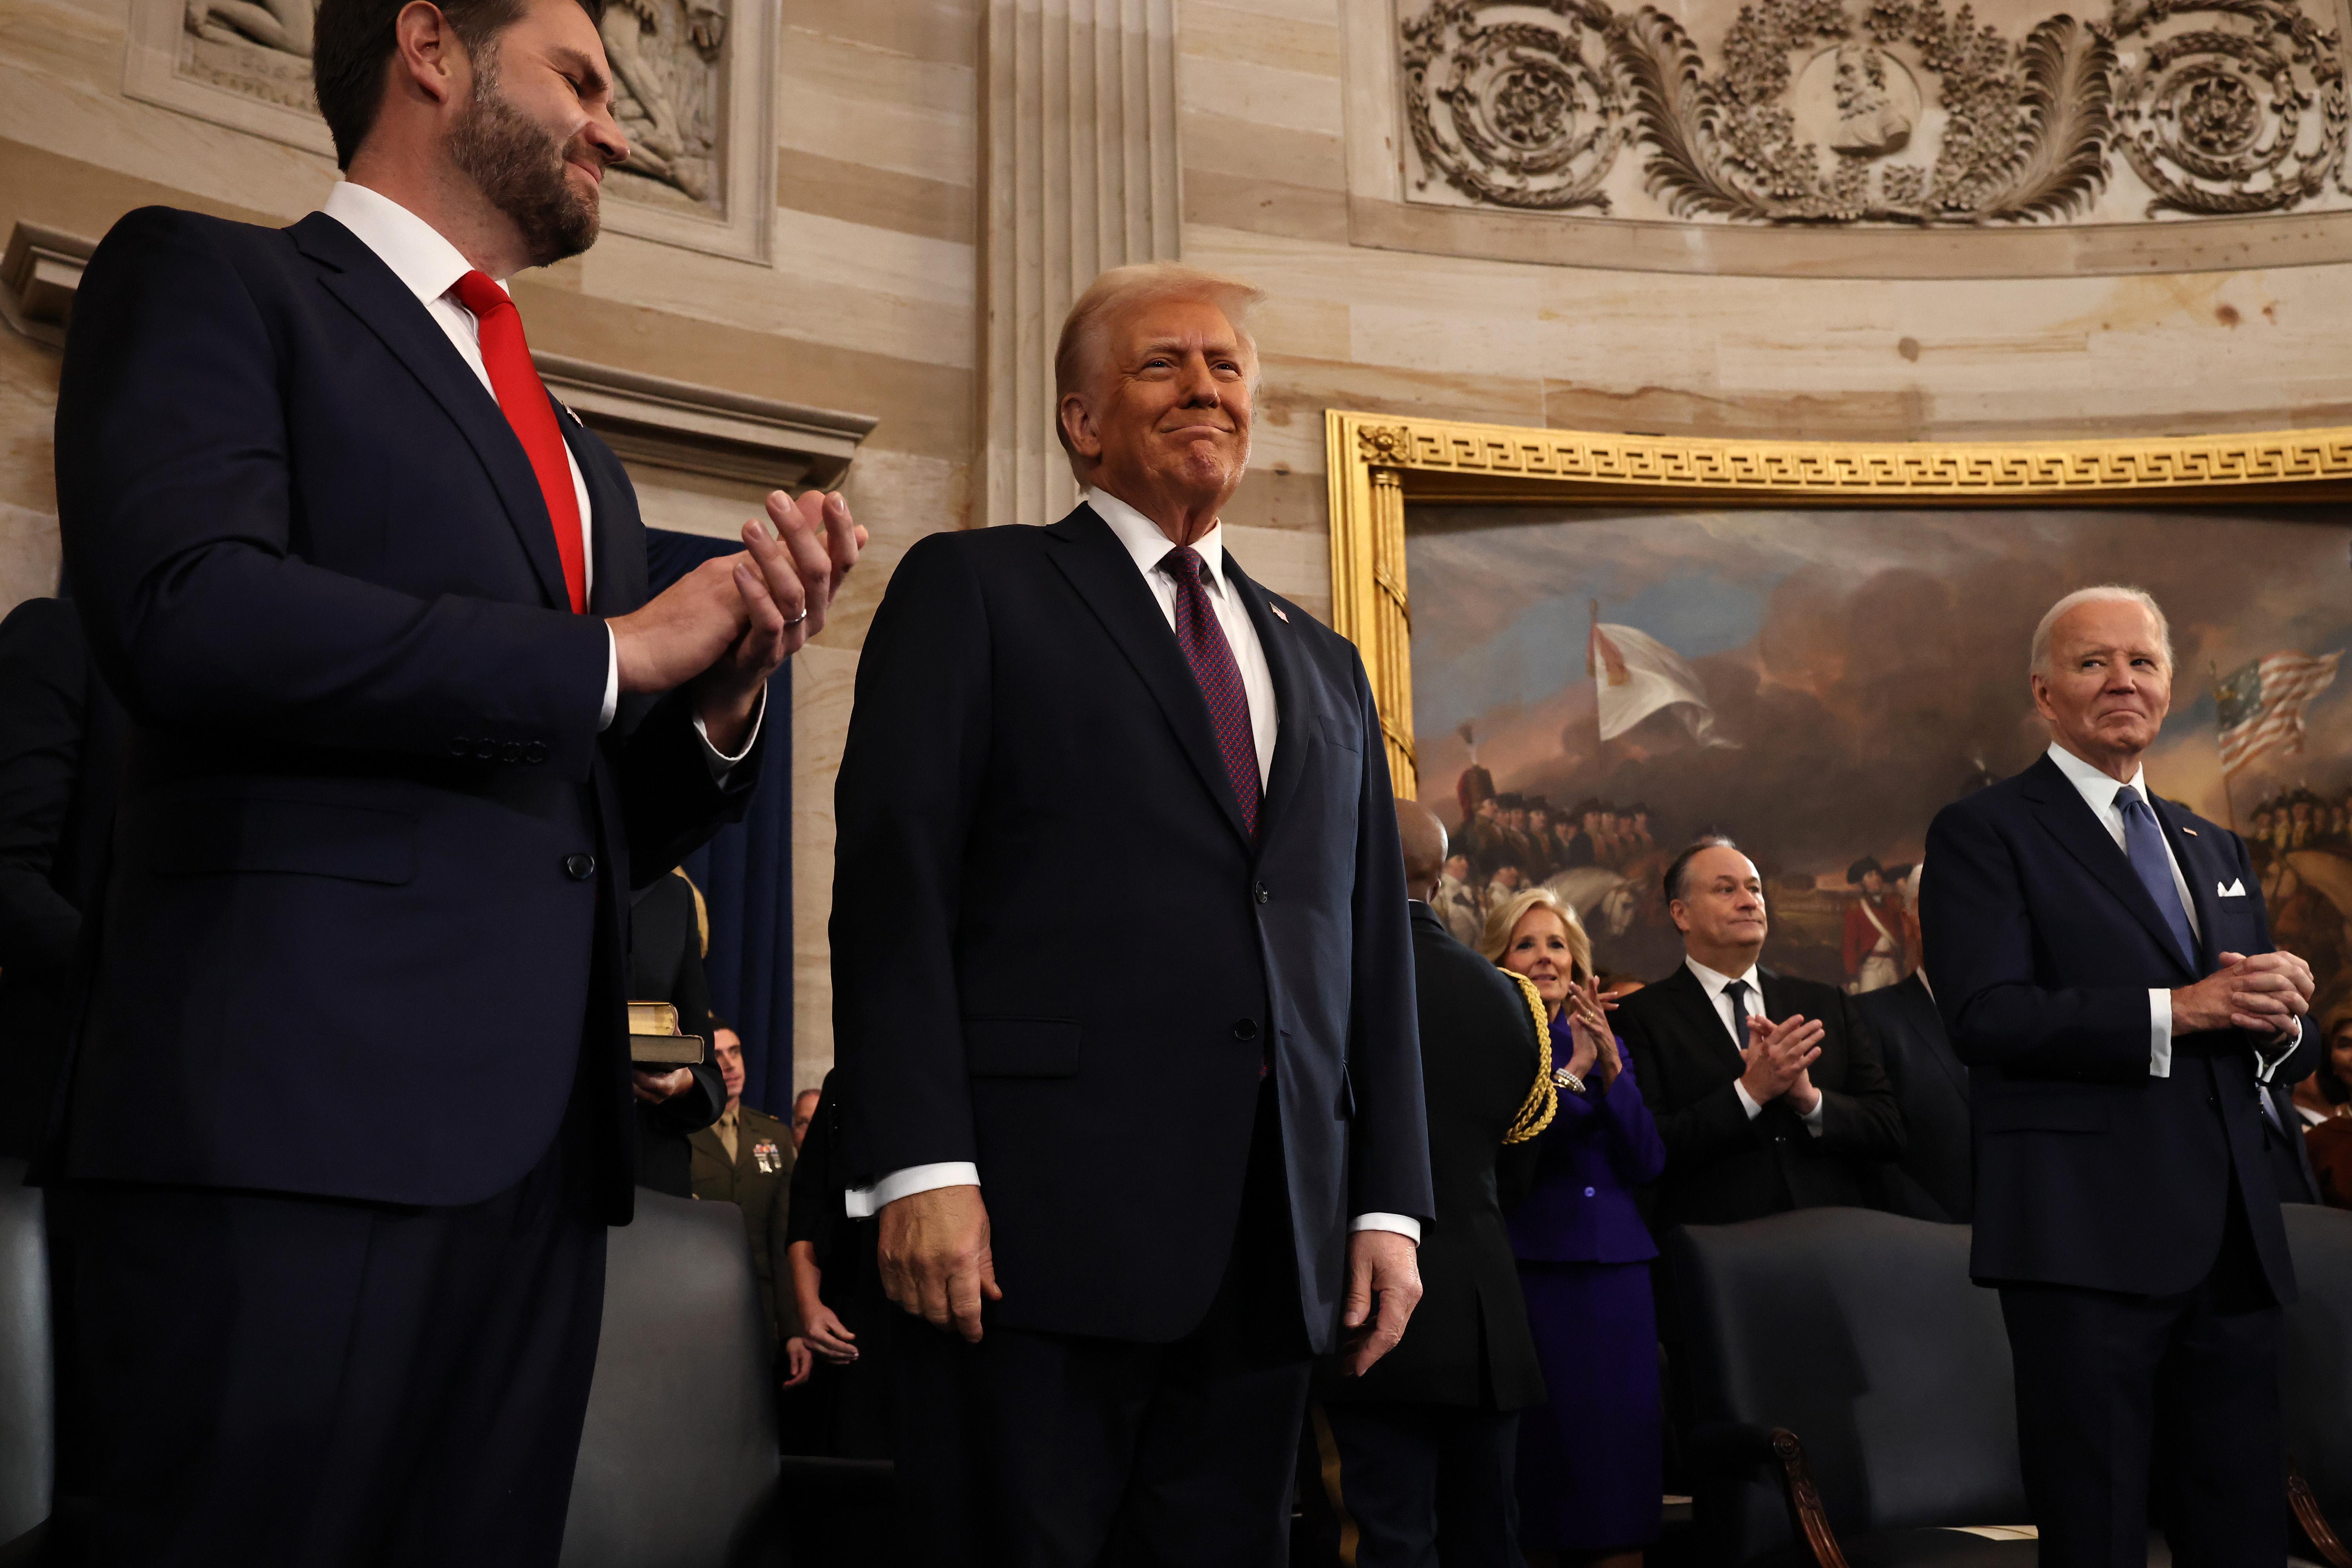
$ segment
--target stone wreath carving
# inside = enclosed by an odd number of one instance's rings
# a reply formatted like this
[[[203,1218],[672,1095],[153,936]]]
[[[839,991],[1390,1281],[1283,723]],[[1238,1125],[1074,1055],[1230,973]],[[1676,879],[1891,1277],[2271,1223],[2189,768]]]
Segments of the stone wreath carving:
[[[1437,0],[1402,25],[1407,121],[1425,173],[1484,205],[1543,211],[1611,210],[1605,182],[1629,142],[1640,143],[1643,187],[1675,216],[1776,224],[1963,224],[2060,222],[2087,215],[2123,159],[2151,194],[2147,211],[2201,216],[2284,211],[2344,184],[2347,95],[2338,38],[2290,0],[2122,0],[2100,21],[2053,15],[2015,40],[1937,0],[1752,0],[1740,7],[1712,67],[1680,22],[1653,6],[1614,13],[1604,0]]]

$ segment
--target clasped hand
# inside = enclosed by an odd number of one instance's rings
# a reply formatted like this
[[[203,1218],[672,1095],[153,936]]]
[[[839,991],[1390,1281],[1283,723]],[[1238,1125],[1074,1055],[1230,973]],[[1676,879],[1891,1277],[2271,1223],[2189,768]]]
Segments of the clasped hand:
[[[1606,1013],[1617,1005],[1601,996],[1597,976],[1581,983],[1571,982],[1566,1001],[1571,1027],[1572,1049],[1566,1069],[1578,1079],[1591,1082],[1605,1095],[1622,1070],[1622,1058]]]
[[[635,693],[660,692],[695,681],[698,711],[711,743],[726,754],[739,751],[769,677],[824,626],[830,605],[868,537],[839,494],[806,493],[795,500],[777,490],[765,499],[768,523],[755,517],[742,526],[745,552],[706,562],[639,610],[611,619],[621,690]]]
[[[2222,968],[2192,985],[2170,992],[2175,1033],[2187,1033],[2232,1027],[2283,1039],[2293,1038],[2316,989],[2313,972],[2303,959],[2290,952],[2274,952],[2249,956],[2230,952],[2218,954]]]
[[[1759,1106],[1785,1095],[1800,1115],[1810,1115],[1820,1103],[1821,1094],[1810,1082],[1809,1068],[1820,1056],[1826,1026],[1797,1015],[1779,1023],[1753,1015],[1748,1018],[1749,1043],[1742,1054],[1746,1066],[1739,1081]]]

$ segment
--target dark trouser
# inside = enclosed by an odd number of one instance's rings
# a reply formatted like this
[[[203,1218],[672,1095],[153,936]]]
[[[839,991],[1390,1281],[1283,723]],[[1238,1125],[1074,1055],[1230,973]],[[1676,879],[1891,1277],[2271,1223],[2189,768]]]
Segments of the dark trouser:
[[[409,1207],[215,1190],[91,1184],[79,1189],[81,1330],[100,1456],[93,1562],[101,1565],[553,1565],[559,1551],[600,1331],[606,1236],[588,1194],[577,1105],[551,1150],[521,1182],[488,1200],[461,1207]]]
[[[2004,1285],[2000,1292],[2013,1357],[2023,1471],[2045,1568],[2144,1568],[2155,1477],[2155,1521],[2164,1528],[2179,1568],[2278,1568],[2286,1554],[2278,1362],[2282,1314],[2265,1282],[2232,1187],[2221,1254],[2206,1279],[2188,1292],[2153,1298],[2048,1285]]]
[[[902,1559],[911,1568],[1091,1568],[1099,1563],[1192,1568],[1277,1568],[1286,1560],[1295,1458],[1310,1373],[1271,1089],[1262,1092],[1234,1247],[1215,1300],[1202,1325],[1174,1344],[1148,1344],[990,1327],[976,1346],[900,1313],[894,1340],[900,1400],[896,1438]]]
[[[1327,1494],[1339,1517],[1341,1560],[1365,1568],[1519,1568],[1515,1485],[1519,1415],[1422,1404],[1335,1403],[1316,1407]],[[1347,1552],[1348,1531],[1356,1537],[1352,1557]]]

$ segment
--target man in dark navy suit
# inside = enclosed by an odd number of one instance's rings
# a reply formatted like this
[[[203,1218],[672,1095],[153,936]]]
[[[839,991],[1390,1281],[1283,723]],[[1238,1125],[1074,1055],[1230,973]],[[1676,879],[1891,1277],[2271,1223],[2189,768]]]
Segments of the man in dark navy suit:
[[[1886,1075],[1895,1093],[1905,1131],[1903,1155],[1882,1168],[1884,1206],[1891,1211],[1941,1223],[1968,1223],[1972,1211],[1972,1139],[1968,1066],[1954,1052],[1934,995],[1932,980],[1924,966],[1895,984],[1855,996],[1854,1012],[1875,1034]]]
[[[2317,1047],[2303,1036],[2313,976],[2299,958],[2273,950],[2256,875],[2237,836],[2147,791],[2141,763],[2168,711],[2173,660],[2166,618],[2144,592],[2109,585],[2067,595],[2044,616],[2032,645],[2031,690],[2054,742],[2025,773],[1945,808],[1931,826],[1923,905],[1927,967],[1957,1053],[1969,1064],[1978,1148],[1972,1275],[2000,1290],[2014,1358],[2022,1463],[2046,1568],[2114,1568],[2143,1563],[2150,1513],[2165,1526],[2176,1562],[2202,1568],[2274,1568],[2285,1556],[2277,1359],[2282,1306],[2295,1289],[2276,1187],[2263,1152],[2267,1082],[2307,1071]]]
[[[95,657],[134,725],[64,1156],[83,1215],[83,1327],[103,1446],[95,1558],[104,1563],[553,1563],[557,1554],[600,1323],[605,1226],[630,1215],[633,1100],[677,1094],[687,1074],[631,1075],[626,1050],[627,889],[659,877],[739,807],[755,773],[766,679],[821,621],[858,542],[839,500],[769,499],[782,540],[749,522],[745,553],[710,563],[648,604],[644,531],[620,463],[540,385],[504,277],[583,250],[594,237],[601,176],[625,157],[593,13],[572,0],[324,0],[313,55],[320,100],[348,175],[321,211],[282,231],[146,208],[120,222],[89,264],[66,356],[56,428],[64,548]]]
[[[1255,353],[1239,321],[1255,289],[1167,265],[1108,272],[1074,307],[1056,357],[1062,433],[1086,500],[1055,525],[932,535],[904,557],[863,647],[840,783],[833,952],[838,1063],[848,1086],[852,1214],[878,1213],[879,1265],[890,1296],[910,1312],[899,1474],[918,1561],[1259,1565],[1282,1562],[1310,1358],[1345,1340],[1357,1371],[1393,1346],[1420,1292],[1413,1249],[1432,1205],[1402,870],[1380,718],[1354,647],[1243,573],[1218,522],[1247,461]]]

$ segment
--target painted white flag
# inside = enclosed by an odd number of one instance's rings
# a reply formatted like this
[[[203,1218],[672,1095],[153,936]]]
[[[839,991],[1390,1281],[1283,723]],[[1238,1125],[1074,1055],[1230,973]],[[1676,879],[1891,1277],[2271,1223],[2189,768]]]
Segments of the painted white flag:
[[[1634,627],[1598,622],[1596,604],[1588,648],[1588,671],[1596,680],[1600,738],[1604,742],[1614,739],[1662,710],[1670,712],[1696,744],[1729,748],[1738,744],[1717,732],[1715,716],[1694,670],[1675,650]]]

